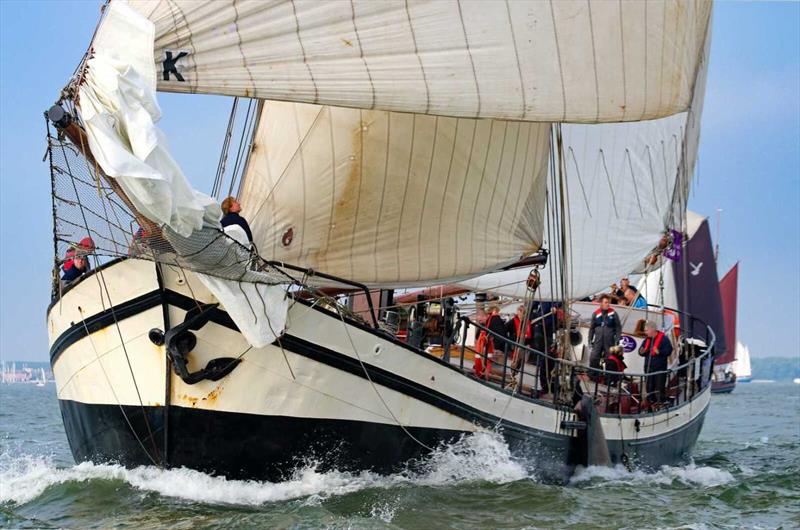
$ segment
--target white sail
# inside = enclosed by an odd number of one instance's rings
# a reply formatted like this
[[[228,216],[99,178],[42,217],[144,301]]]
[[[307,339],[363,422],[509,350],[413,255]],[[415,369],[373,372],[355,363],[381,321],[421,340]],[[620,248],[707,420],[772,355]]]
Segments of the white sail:
[[[751,368],[749,347],[737,341],[736,346],[736,358],[733,364],[733,369],[738,379],[744,382],[748,381],[752,377]]]
[[[711,0],[537,1],[476,1],[332,0],[321,2],[306,0],[133,0],[130,4],[155,23],[155,60],[158,65],[158,89],[163,91],[224,94],[267,99],[451,116],[571,122],[642,121],[688,110],[711,13]]]
[[[674,268],[671,262],[665,260],[659,268],[648,272],[641,278],[637,287],[642,296],[646,299],[648,303],[669,308],[677,309],[679,307],[674,274]]]
[[[600,291],[643,265],[643,260],[656,246],[666,229],[679,226],[675,218],[680,211],[679,199],[688,181],[680,177],[683,167],[682,145],[686,136],[685,128],[700,126],[688,112],[667,118],[634,124],[568,125],[563,127],[565,165],[569,208],[570,258],[568,298],[580,298]],[[528,268],[489,274],[463,283],[471,288],[490,291],[509,296],[524,297]],[[545,246],[555,251],[541,276],[543,281],[539,294],[545,299],[559,299],[561,294],[557,274],[561,264],[553,241],[546,241]],[[551,269],[555,285],[551,285]]]
[[[376,286],[417,285],[477,275],[515,261],[536,251],[541,244],[549,151],[550,124],[457,118],[279,102],[265,102],[244,183],[241,200],[262,257],[284,261]]]

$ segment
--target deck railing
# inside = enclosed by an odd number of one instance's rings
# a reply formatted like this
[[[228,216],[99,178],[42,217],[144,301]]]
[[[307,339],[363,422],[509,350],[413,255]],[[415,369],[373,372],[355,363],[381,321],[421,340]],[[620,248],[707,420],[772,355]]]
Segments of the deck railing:
[[[517,393],[541,401],[549,401],[557,405],[569,404],[577,394],[590,392],[602,414],[634,414],[676,407],[692,399],[710,384],[715,343],[716,339],[713,330],[701,319],[674,309],[668,309],[683,316],[687,325],[682,328],[678,344],[679,364],[666,370],[644,373],[625,371],[621,372],[588,366],[577,360],[565,359],[549,353],[543,352],[499,334],[465,317],[460,319],[463,325],[460,348],[459,368],[465,373],[464,362],[465,352],[472,351],[486,360],[489,351],[476,351],[466,345],[467,330],[472,326],[494,340],[496,365],[500,364],[499,374],[485,366],[483,380],[498,385],[507,392]],[[662,396],[655,396],[655,391],[647,392],[648,381],[665,378]],[[516,363],[508,363],[510,353],[515,353]],[[540,377],[538,370],[546,370],[546,377]],[[445,349],[448,353],[453,344],[445,344]],[[536,366],[536,372],[529,369],[528,364]],[[660,398],[656,407],[656,397]],[[501,352],[502,360],[497,355]]]

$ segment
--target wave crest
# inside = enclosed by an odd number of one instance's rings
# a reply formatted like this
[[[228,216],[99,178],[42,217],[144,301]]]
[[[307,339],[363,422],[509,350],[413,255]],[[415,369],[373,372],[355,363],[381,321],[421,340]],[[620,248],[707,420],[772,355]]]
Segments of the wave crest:
[[[440,486],[477,481],[504,483],[526,478],[527,474],[523,466],[512,459],[509,449],[498,433],[479,433],[466,436],[455,444],[437,449],[415,468],[391,475],[381,475],[367,471],[355,473],[334,470],[319,472],[315,463],[310,463],[294,472],[289,480],[277,483],[253,481],[233,480],[185,468],[168,469],[146,466],[129,469],[119,465],[83,463],[67,468],[58,468],[49,458],[26,455],[14,457],[5,454],[0,460],[0,503],[26,504],[42,494],[48,487],[63,483],[96,480],[122,481],[139,490],[156,492],[161,495],[212,504],[258,505],[306,497],[314,504],[331,496],[343,495],[369,488],[384,488],[416,484]],[[391,509],[380,510],[382,517],[391,520],[393,514]]]

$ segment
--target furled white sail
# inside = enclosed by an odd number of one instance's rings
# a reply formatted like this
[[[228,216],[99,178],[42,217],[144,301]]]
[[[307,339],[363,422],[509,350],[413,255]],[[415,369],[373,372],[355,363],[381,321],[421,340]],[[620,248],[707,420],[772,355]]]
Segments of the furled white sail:
[[[515,261],[539,249],[544,216],[550,124],[457,118],[279,102],[264,103],[241,197],[261,257],[288,262],[372,285],[397,286],[422,284],[476,275]]]
[[[265,273],[251,270],[249,252],[221,234],[219,220],[222,212],[210,197],[194,190],[169,152],[163,134],[156,126],[160,113],[155,97],[154,66],[150,59],[153,25],[122,2],[114,2],[109,7],[95,37],[93,55],[87,62],[84,82],[80,87],[80,115],[92,154],[106,176],[114,179],[137,210],[161,227],[164,238],[170,243],[174,252],[171,262],[190,267],[222,304],[251,344],[258,347],[272,343],[283,331],[288,307],[284,289]]]
[[[530,1],[514,0],[498,1],[313,0],[134,0],[130,3],[155,24],[155,60],[158,65],[158,88],[163,91],[224,94],[267,99],[452,116],[570,122],[638,121],[662,117],[689,109],[695,77],[701,57],[711,11],[711,0]]]

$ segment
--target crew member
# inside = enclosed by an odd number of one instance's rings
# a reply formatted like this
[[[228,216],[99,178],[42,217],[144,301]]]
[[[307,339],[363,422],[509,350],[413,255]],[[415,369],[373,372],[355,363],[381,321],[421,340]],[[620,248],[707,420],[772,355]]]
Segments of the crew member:
[[[482,330],[479,335],[476,341],[476,351],[473,368],[476,375],[481,378],[488,377],[491,372],[491,363],[495,349],[501,349],[505,346],[506,331],[506,327],[505,323],[500,315],[500,310],[498,306],[494,305],[489,308],[488,315],[483,326],[490,331]],[[482,359],[485,355],[486,361],[485,368]]]
[[[648,401],[652,404],[662,403],[665,397],[665,387],[667,374],[668,360],[673,351],[673,347],[669,339],[662,331],[658,331],[655,322],[647,321],[645,325],[645,332],[647,337],[639,349],[639,355],[644,357],[645,374],[655,374],[648,375],[646,386]]]
[[[610,348],[618,344],[621,333],[621,323],[617,314],[610,306],[610,296],[607,294],[602,294],[599,299],[600,301],[600,307],[593,314],[588,336],[588,342],[592,347],[590,359],[590,367],[595,368],[599,368],[601,359],[608,353]]]
[[[65,260],[62,266],[63,274],[61,278],[64,287],[88,272],[91,268],[87,255],[91,253],[95,247],[94,242],[91,237],[85,237],[76,245],[71,247],[65,254]]]
[[[555,363],[547,356],[553,356],[555,352],[554,343],[554,333],[556,326],[556,317],[557,307],[552,303],[545,303],[535,302],[531,314],[531,320],[537,320],[532,325],[532,348],[537,351],[536,358],[538,381],[538,396],[555,393],[551,380],[551,374]]]
[[[531,338],[531,326],[529,321],[523,336],[522,329],[522,324],[525,319],[525,305],[519,305],[513,318],[506,323],[506,334],[511,340],[522,344],[529,345]]]
[[[253,240],[252,233],[248,223],[240,214],[241,210],[241,204],[233,197],[229,195],[221,204],[221,208],[224,214],[220,222],[223,228],[230,225],[238,225],[244,230],[251,244]]]
[[[643,309],[647,307],[647,302],[644,297],[639,294],[637,289],[633,286],[628,286],[625,292],[625,298],[628,306],[635,308],[639,308]]]

